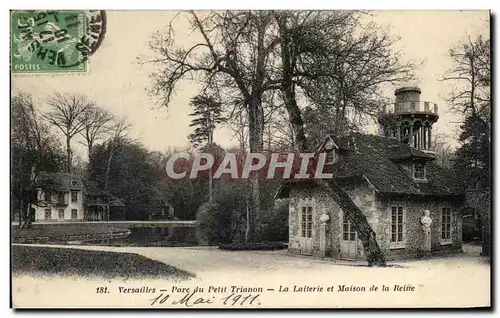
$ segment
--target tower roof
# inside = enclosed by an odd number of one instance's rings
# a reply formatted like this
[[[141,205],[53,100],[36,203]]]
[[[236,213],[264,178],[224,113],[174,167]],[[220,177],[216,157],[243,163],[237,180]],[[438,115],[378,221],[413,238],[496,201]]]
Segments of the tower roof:
[[[416,92],[421,93],[421,89],[419,87],[413,86],[406,86],[408,87],[403,87],[396,89],[394,93],[395,95],[399,95],[400,93],[409,92]]]

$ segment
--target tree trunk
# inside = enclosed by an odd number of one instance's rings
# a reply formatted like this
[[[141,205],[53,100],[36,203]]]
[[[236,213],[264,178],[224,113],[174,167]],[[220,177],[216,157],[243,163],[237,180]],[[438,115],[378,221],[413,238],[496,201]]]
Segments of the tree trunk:
[[[256,242],[260,240],[260,195],[259,178],[258,174],[250,175],[249,186],[249,190],[247,211],[247,228],[245,238],[245,242]],[[254,153],[257,152],[261,152],[263,148],[263,135],[264,125],[262,104],[260,96],[254,96],[252,100],[250,101],[248,106],[249,124],[249,140],[250,152]]]
[[[114,154],[114,146],[112,145],[110,145],[110,150],[107,163],[105,175],[104,190],[105,191],[107,191],[108,190],[110,169],[111,167],[112,158]]]
[[[71,173],[72,157],[71,145],[70,143],[71,139],[68,135],[66,138],[66,143],[67,161],[67,172],[70,173]]]
[[[213,175],[212,177],[213,170],[211,165],[209,169],[209,174],[208,178],[209,186],[208,192],[209,198],[209,202],[211,206],[213,202]],[[211,124],[210,122],[208,138],[208,143],[210,148],[213,149],[212,144],[213,146],[213,129]]]
[[[386,266],[385,258],[376,240],[375,234],[363,213],[354,203],[347,193],[332,179],[326,181],[319,179],[317,183],[326,190],[328,194],[340,207],[352,224],[363,244],[366,257],[369,266]],[[293,81],[294,62],[290,50],[290,40],[286,24],[286,17],[281,16],[277,16],[278,25],[279,25],[281,53],[283,64],[283,73],[282,77],[281,90],[284,97],[284,103],[296,136],[296,148],[298,152],[302,152],[307,151],[306,137],[304,133],[303,124],[300,110],[297,105]]]
[[[23,228],[24,215],[23,206],[24,202],[21,198],[20,200],[19,207],[19,221],[18,226],[19,228]]]

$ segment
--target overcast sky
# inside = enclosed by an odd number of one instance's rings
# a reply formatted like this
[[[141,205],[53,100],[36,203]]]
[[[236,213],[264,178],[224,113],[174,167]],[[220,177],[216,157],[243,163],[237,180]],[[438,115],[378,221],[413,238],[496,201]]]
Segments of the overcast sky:
[[[149,77],[153,66],[141,66],[137,61],[138,56],[151,55],[148,46],[148,41],[152,33],[165,27],[174,15],[174,11],[107,11],[107,32],[100,48],[91,58],[89,70],[86,74],[25,75],[13,74],[12,79],[13,94],[21,91],[31,93],[42,110],[48,109],[43,100],[55,92],[62,92],[84,94],[102,107],[110,110],[117,116],[126,116],[132,124],[132,136],[142,142],[151,150],[163,151],[170,147],[182,147],[187,145],[187,136],[191,131],[189,126],[190,98],[197,94],[197,86],[186,82],[181,86],[169,109],[153,110],[154,102],[146,93],[151,84]],[[390,25],[393,33],[401,38],[394,50],[402,50],[404,58],[426,62],[417,73],[422,91],[421,99],[438,103],[440,118],[435,127],[440,132],[455,133],[457,116],[450,113],[444,99],[450,88],[449,84],[438,81],[439,77],[451,66],[447,54],[450,47],[462,40],[466,40],[468,35],[475,37],[478,33],[489,34],[489,12],[485,11],[376,11],[373,20],[382,25]],[[226,147],[237,142],[231,139],[232,133],[225,130],[216,132],[215,141]],[[86,156],[82,148],[77,147],[76,155]],[[187,27],[178,29],[178,34],[187,34]],[[182,36],[178,36],[179,41],[189,41]]]

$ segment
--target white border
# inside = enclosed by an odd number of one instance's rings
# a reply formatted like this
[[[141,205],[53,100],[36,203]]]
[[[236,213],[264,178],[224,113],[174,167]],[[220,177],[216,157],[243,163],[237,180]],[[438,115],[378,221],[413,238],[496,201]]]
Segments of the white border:
[[[84,8],[119,9],[133,10],[131,9],[149,10],[166,9],[170,10],[189,9],[309,9],[372,9],[399,10],[403,9],[438,10],[460,9],[464,10],[493,9],[493,13],[498,12],[499,1],[474,0],[436,1],[383,1],[353,0],[340,2],[311,0],[307,1],[290,0],[286,1],[275,1],[257,0],[242,2],[224,0],[201,1],[185,0],[180,2],[174,1],[128,1],[88,0],[84,2],[54,1],[43,1],[43,9],[80,9]],[[9,187],[9,161],[10,157],[9,140],[10,135],[8,102],[10,93],[9,63],[9,48],[8,41],[4,39],[0,58],[2,70],[2,100],[5,108],[0,119],[1,138],[0,142],[2,151],[1,162],[2,167],[0,177],[1,186],[0,193],[3,210],[4,224],[10,224],[9,217],[9,204],[10,200]],[[8,309],[10,294],[9,278],[10,280],[9,264],[6,260],[10,260],[9,249],[9,231],[1,231],[3,240],[3,246],[7,257],[2,257],[1,272],[4,278],[1,290],[2,308],[2,317],[13,315],[12,311]],[[0,23],[1,34],[7,35],[9,31],[9,9],[29,9],[40,8],[40,1],[8,1],[2,1],[2,23]],[[420,314],[427,316],[443,316],[443,312],[437,313],[421,312]],[[498,149],[498,128],[496,128],[494,149]],[[169,311],[166,315],[189,314],[189,312],[181,312]],[[372,314],[368,312],[357,312],[356,316],[366,316]],[[92,315],[98,317],[104,317],[106,313],[97,313],[93,312]],[[53,313],[45,312],[37,315],[52,317]],[[203,315],[219,315],[219,312],[204,312]],[[124,314],[133,316],[133,312],[117,312],[120,316]],[[498,41],[494,40],[495,46],[493,53],[498,51]],[[244,312],[247,314],[256,316],[262,314],[255,312]],[[500,191],[496,186],[495,197],[500,197]],[[498,228],[498,222],[500,218],[497,213],[495,227]],[[322,315],[331,315],[331,312],[315,313]],[[73,312],[78,316],[83,316],[84,313]],[[347,313],[332,312],[341,316]],[[384,317],[390,312],[383,312]],[[499,169],[496,169],[495,180]],[[157,314],[165,315],[165,311]],[[301,312],[300,314],[306,315],[309,313]],[[498,253],[496,246],[494,253]],[[275,315],[280,313],[267,313]],[[496,87],[498,81],[494,81]],[[498,158],[497,153],[494,158]],[[291,313],[286,311],[286,315]],[[234,311],[226,314],[235,313]]]

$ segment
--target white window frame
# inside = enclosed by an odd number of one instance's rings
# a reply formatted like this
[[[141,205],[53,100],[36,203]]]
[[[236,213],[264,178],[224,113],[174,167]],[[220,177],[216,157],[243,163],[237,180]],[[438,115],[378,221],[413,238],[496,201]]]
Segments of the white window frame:
[[[52,218],[52,209],[48,208],[45,208],[44,211],[44,219],[47,220],[51,220]],[[47,219],[47,212],[50,211],[49,213],[49,217]]]
[[[299,205],[299,216],[298,214],[299,222],[299,237],[304,238],[313,238],[315,233],[314,227],[315,223],[315,200],[313,199],[301,199]],[[303,208],[311,208],[311,227],[310,236],[307,236],[307,223],[308,225],[307,216],[307,212],[306,214],[306,218],[305,225],[306,223],[305,235],[303,235],[303,223],[302,219],[303,215]]]
[[[412,171],[413,179],[418,180],[424,181],[427,180],[426,172],[426,168],[425,164],[414,163]],[[417,164],[418,166],[422,166],[423,170],[423,178],[416,177],[416,168]]]
[[[64,209],[58,209],[58,219],[62,220],[64,219],[65,211]],[[61,211],[62,213],[62,218],[61,215]]]
[[[346,215],[346,213],[342,211],[341,233],[341,240],[345,242],[355,242],[358,240],[358,236],[356,230],[355,230],[353,225],[349,220]],[[345,225],[347,225],[347,227],[348,231],[346,233],[345,229]],[[347,234],[347,239],[344,238],[345,234]],[[354,239],[350,239],[352,238],[352,234],[354,234]]]
[[[71,203],[77,203],[78,201],[78,191],[72,191],[74,190],[70,191],[70,199]],[[76,199],[73,202],[73,194],[75,194]]]
[[[454,219],[452,209],[449,207],[442,207],[440,213],[440,232],[439,236],[441,245],[447,245],[452,244],[453,240],[453,225]],[[443,220],[444,212],[446,209],[449,213],[449,223],[449,237],[443,238],[443,224],[444,226]]]
[[[337,159],[335,149],[333,148],[331,149],[326,149],[326,157],[325,164],[331,164],[335,163],[336,159]]]
[[[71,219],[77,219],[78,217],[78,209],[71,209]],[[76,211],[76,213],[75,217],[73,217],[73,211]]]
[[[404,206],[396,204],[397,205],[391,205],[389,208],[390,232],[389,237],[390,246],[390,249],[398,249],[405,248],[406,246],[406,210]],[[394,243],[392,240],[393,231],[392,230],[393,224],[392,220],[392,216],[393,208],[396,208],[396,240]],[[400,233],[398,230],[398,213],[400,208],[401,208],[402,214],[402,230],[401,232],[402,236],[402,240],[398,242],[398,234]]]
[[[44,199],[47,204],[51,204],[53,199],[52,193],[49,191],[44,191]]]
[[[329,138],[326,142],[325,147],[324,145],[325,157],[325,164],[334,164],[337,158],[335,146],[334,142]],[[332,158],[329,158],[330,154]]]

